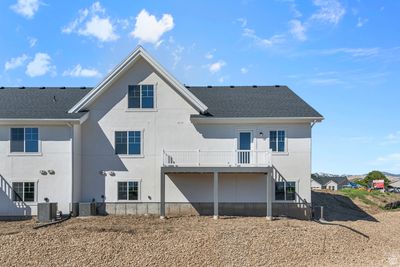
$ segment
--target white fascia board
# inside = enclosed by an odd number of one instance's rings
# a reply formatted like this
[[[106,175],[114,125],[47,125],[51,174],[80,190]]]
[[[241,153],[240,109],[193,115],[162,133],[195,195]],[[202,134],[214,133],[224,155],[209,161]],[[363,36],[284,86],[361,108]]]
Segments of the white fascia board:
[[[202,113],[208,109],[206,105],[205,105],[170,74],[155,60],[146,52],[142,46],[138,46],[133,52],[110,72],[108,76],[104,79],[93,89],[67,112],[71,113],[75,113],[79,111],[91,103],[105,90],[122,74],[132,66],[137,60],[139,56],[140,56],[148,62],[158,72],[162,75],[178,90],[187,101],[191,102],[198,111]]]
[[[0,125],[16,125],[20,124],[33,125],[39,125],[37,124],[44,125],[57,125],[69,123],[72,124],[81,124],[87,120],[89,116],[89,112],[88,112],[80,118],[74,119],[50,119],[46,118],[40,119],[20,118],[11,118],[13,119],[0,118]]]
[[[237,118],[209,118],[211,117],[204,118],[196,117],[192,117],[191,120],[193,123],[200,124],[244,124],[255,123],[253,124],[262,123],[305,123],[320,122],[325,118],[321,117],[284,117],[280,118],[260,117],[259,118],[255,117],[243,118],[245,117]]]

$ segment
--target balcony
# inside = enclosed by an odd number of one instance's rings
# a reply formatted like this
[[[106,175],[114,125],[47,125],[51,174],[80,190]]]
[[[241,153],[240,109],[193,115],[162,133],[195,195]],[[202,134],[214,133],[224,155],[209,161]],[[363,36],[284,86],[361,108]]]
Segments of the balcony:
[[[227,151],[192,150],[181,151],[165,150],[163,152],[163,165],[167,167],[212,167],[216,166],[221,167],[267,167],[272,166],[271,159],[272,151],[239,150]]]

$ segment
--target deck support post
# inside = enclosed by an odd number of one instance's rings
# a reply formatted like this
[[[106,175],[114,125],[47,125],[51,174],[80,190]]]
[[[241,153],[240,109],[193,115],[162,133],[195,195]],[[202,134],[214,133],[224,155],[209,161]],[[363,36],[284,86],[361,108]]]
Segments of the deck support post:
[[[219,175],[218,172],[214,172],[213,175],[213,188],[214,194],[213,192],[214,209],[214,214],[213,218],[216,219],[218,219],[219,214],[218,209],[218,175]]]
[[[165,174],[162,170],[161,172],[160,187],[160,219],[165,219]]]
[[[273,219],[272,214],[272,206],[273,192],[272,188],[273,188],[272,170],[268,172],[266,176],[266,182],[267,186],[266,190],[267,194],[267,209],[266,214],[267,214],[266,218],[267,220],[271,220]]]

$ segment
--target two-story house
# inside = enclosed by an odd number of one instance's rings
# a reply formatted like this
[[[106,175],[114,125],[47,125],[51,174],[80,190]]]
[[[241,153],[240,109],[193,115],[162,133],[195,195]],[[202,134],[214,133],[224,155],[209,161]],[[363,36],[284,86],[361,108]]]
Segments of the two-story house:
[[[157,214],[162,217],[171,214],[244,215],[261,215],[270,218],[281,215],[300,218],[309,218],[311,198],[310,180],[311,172],[311,131],[314,124],[324,118],[286,86],[220,86],[192,87],[183,85],[173,77],[142,48],[138,47],[103,80],[95,88],[47,88],[0,88],[0,216],[36,215],[38,202],[49,201],[58,203],[58,208],[66,214],[79,202],[96,202],[99,210],[108,214]]]

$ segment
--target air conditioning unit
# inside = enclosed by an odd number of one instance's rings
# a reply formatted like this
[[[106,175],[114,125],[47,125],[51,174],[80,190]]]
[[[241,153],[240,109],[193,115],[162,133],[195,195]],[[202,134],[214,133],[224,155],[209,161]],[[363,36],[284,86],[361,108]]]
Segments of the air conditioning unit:
[[[96,214],[96,203],[94,202],[89,202],[87,203],[79,203],[79,216],[95,216]]]
[[[51,203],[49,202],[45,202],[43,203],[38,203],[37,209],[37,217],[39,222],[48,222],[55,221],[57,216],[57,214],[58,204],[55,202]]]

